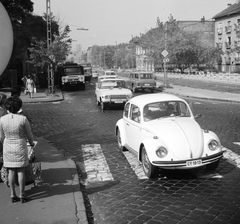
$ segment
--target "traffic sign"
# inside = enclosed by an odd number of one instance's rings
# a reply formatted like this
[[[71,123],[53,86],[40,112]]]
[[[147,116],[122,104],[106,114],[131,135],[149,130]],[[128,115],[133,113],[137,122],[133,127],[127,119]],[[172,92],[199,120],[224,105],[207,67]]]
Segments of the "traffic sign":
[[[165,57],[169,54],[167,50],[163,50],[161,54]]]

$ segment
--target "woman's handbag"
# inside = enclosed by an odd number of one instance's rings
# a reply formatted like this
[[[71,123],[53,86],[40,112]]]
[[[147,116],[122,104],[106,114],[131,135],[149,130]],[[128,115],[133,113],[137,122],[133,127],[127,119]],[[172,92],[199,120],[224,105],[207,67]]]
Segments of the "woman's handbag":
[[[28,158],[30,162],[34,161],[35,157],[34,147],[35,147],[37,143],[37,141],[34,141],[34,146],[33,147],[31,146],[30,146],[29,142],[27,142],[28,154]]]
[[[34,87],[34,93],[36,93],[36,87]]]

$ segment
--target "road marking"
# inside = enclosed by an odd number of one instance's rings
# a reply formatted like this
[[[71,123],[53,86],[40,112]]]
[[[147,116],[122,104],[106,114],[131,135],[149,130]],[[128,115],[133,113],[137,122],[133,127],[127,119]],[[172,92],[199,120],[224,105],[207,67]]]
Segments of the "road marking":
[[[85,170],[87,174],[87,178],[85,181],[85,185],[96,182],[105,181],[113,181],[114,179],[111,173],[106,160],[102,151],[100,144],[89,144],[87,145],[82,145],[81,148],[82,148]]]
[[[148,178],[145,174],[143,170],[143,169],[142,165],[134,155],[128,151],[124,151],[123,153],[131,167],[135,173],[137,175],[138,179],[148,179]]]
[[[100,144],[88,144],[86,145],[81,145],[82,149],[85,169],[85,171],[87,174],[87,179],[81,181],[82,184],[87,185],[91,183],[101,182],[106,181],[114,181],[114,179],[109,168],[106,160],[102,151]],[[124,151],[123,153],[127,161],[136,175],[138,179],[148,179],[143,170],[142,164],[138,160],[133,154],[128,151]],[[240,168],[240,156],[230,150],[231,149],[224,148],[225,151],[222,158],[226,159],[230,163]],[[199,178],[210,179],[220,178],[218,179],[225,177],[218,173],[213,171],[202,172],[196,174]]]
[[[223,155],[224,158],[230,163],[239,168],[240,168],[240,156],[229,149],[225,148],[224,149],[226,150]]]
[[[234,144],[239,145],[240,145],[240,142],[233,142]]]

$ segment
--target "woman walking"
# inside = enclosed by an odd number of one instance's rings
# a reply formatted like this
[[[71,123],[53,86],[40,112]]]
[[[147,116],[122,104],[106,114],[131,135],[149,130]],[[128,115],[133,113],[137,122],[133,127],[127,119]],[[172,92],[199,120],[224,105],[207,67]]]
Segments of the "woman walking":
[[[31,76],[29,75],[26,81],[27,90],[30,95],[30,98],[33,98],[34,89],[36,88],[35,84]]]
[[[0,139],[3,144],[3,165],[8,171],[8,178],[11,194],[11,199],[12,203],[21,200],[22,203],[26,202],[27,200],[25,193],[25,167],[29,164],[27,144],[26,140],[28,140],[31,146],[34,147],[33,136],[29,122],[26,117],[18,113],[22,106],[22,100],[18,97],[9,97],[6,101],[5,106],[8,114],[0,118]],[[20,194],[18,199],[15,189],[15,180],[16,174],[18,178]]]

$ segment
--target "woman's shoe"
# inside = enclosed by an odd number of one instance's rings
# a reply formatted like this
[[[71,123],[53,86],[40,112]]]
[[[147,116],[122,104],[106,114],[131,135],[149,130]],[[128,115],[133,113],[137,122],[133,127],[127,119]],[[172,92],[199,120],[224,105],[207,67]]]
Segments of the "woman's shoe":
[[[14,203],[20,201],[20,198],[16,196],[11,196],[11,202]]]
[[[26,196],[22,196],[21,198],[20,196],[21,203],[24,203],[28,201],[28,198]]]

